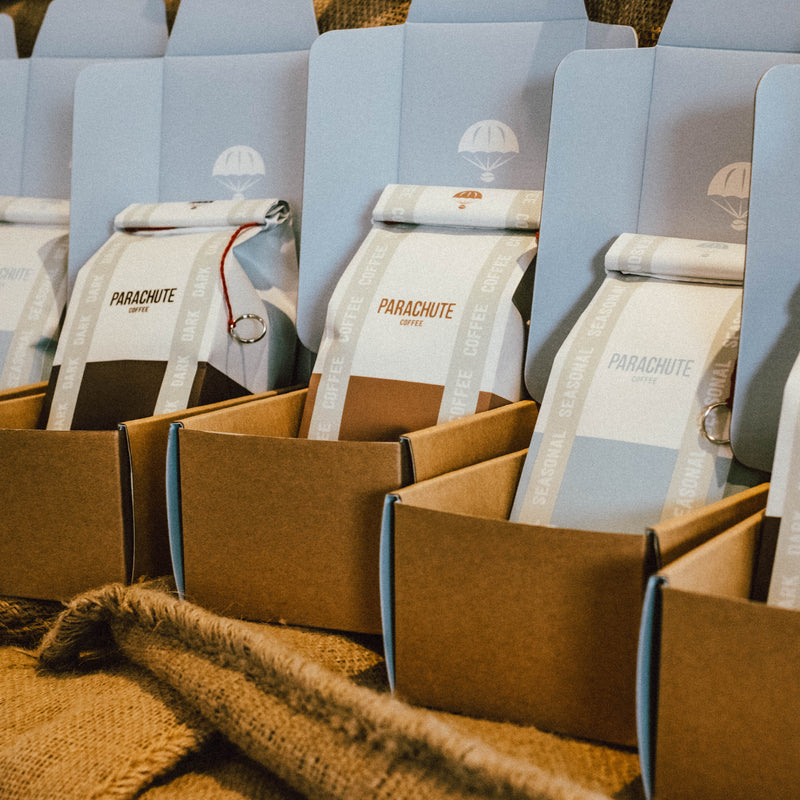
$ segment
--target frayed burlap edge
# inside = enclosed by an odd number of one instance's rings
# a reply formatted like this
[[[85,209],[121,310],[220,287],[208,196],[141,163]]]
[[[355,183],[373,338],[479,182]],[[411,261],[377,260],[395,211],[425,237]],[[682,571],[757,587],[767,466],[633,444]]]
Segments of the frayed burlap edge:
[[[42,666],[56,671],[76,667],[84,651],[95,651],[109,640],[123,654],[170,685],[234,744],[297,790],[311,797],[372,798],[461,798],[474,797],[549,800],[599,800],[600,796],[523,760],[506,756],[479,740],[465,736],[424,710],[413,708],[388,695],[360,687],[292,651],[267,627],[260,629],[218,616],[149,588],[112,585],[73,599],[43,641],[38,655]]]

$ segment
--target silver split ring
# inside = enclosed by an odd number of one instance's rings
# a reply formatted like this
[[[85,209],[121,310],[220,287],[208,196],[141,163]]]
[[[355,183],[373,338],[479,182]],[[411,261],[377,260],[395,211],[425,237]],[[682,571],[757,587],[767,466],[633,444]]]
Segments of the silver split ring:
[[[719,438],[714,436],[708,431],[707,424],[709,418],[714,410],[721,407],[728,408],[727,402],[718,402],[706,406],[702,413],[700,420],[700,428],[702,433],[709,442],[716,445],[730,445],[730,438]]]
[[[255,343],[262,339],[266,333],[267,327],[264,319],[257,315],[247,313],[239,316],[229,326],[228,332],[233,339],[243,344]],[[253,337],[243,337],[239,336],[235,329],[238,323],[247,319],[257,320],[261,329],[257,336]]]

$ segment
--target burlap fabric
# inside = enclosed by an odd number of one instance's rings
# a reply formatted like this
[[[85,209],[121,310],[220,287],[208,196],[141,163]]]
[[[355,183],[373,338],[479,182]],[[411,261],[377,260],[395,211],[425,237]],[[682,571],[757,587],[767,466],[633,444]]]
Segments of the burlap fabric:
[[[546,734],[533,728],[430,712],[404,704],[387,693],[382,655],[374,638],[240,622],[215,616],[158,588],[114,585],[77,597],[58,617],[35,654],[10,647],[0,648],[0,796],[8,800],[112,798],[349,798],[391,800],[454,800],[461,797],[554,800],[641,799],[636,753]]]

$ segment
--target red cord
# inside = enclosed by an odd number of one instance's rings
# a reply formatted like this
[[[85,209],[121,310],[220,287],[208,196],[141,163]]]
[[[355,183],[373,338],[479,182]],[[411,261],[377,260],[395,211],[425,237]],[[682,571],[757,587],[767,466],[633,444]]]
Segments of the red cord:
[[[220,262],[220,273],[222,284],[224,298],[228,314],[228,330],[231,331],[235,326],[235,321],[229,296],[227,284],[224,271],[225,261],[234,243],[239,236],[245,229],[263,225],[257,221],[240,225],[232,235],[222,254]]]

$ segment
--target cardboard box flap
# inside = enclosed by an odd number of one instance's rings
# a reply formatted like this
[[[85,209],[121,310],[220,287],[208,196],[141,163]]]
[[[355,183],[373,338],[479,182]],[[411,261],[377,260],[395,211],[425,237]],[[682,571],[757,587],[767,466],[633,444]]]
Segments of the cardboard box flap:
[[[407,434],[402,438],[408,444],[413,472],[413,480],[417,482],[458,469],[465,466],[526,448],[530,440],[538,410],[536,404],[530,401],[523,401],[481,413],[479,421],[470,417],[451,421],[426,429]]]
[[[722,5],[716,0],[673,0],[659,38],[659,44],[706,48],[795,52],[800,51],[800,7],[792,0],[783,0],[767,3],[750,0],[731,0]],[[756,14],[768,13],[767,24],[753,24]]]
[[[0,194],[28,196],[68,198],[70,194],[70,172],[74,87],[78,75],[89,63],[116,58],[145,58],[163,55],[167,40],[166,12],[162,0],[54,0],[48,7],[30,58],[0,62],[0,105],[4,109],[0,121]]]
[[[381,28],[326,32],[312,47],[310,64],[304,217],[309,221],[301,253],[298,329],[301,340],[312,352],[319,349],[328,301],[340,275],[368,231],[371,211],[381,191],[389,183],[476,187],[488,183],[493,187],[538,190],[542,188],[549,122],[552,79],[557,64],[567,53],[603,42],[602,28],[589,24],[580,3],[505,1],[490,3],[438,3],[413,1],[405,25]],[[479,132],[482,124],[504,125],[504,140],[498,151],[472,152],[464,141],[465,134]],[[633,30],[615,26],[614,46],[635,47]]]
[[[390,687],[394,690],[395,673],[394,666],[394,590],[393,586],[394,512],[396,503],[406,501],[415,503],[423,508],[444,509],[467,515],[474,515],[497,519],[507,518],[513,502],[515,490],[525,457],[525,449],[492,459],[493,482],[488,485],[484,476],[485,470],[481,463],[441,474],[434,480],[425,480],[425,484],[414,484],[386,495],[381,522],[379,556],[380,600],[384,650]],[[530,424],[535,422],[535,414]]]
[[[769,484],[761,484],[718,501],[711,506],[695,510],[685,515],[676,517],[654,526],[650,529],[656,537],[660,561],[659,568],[672,562],[687,552],[732,526],[740,520],[762,511],[766,504]]]
[[[800,178],[800,161],[797,157],[800,128],[800,65],[780,65],[769,70],[761,80],[756,94],[752,178],[750,186],[750,209],[740,346],[735,399],[731,424],[732,447],[738,458],[746,464],[765,470],[772,470],[784,386],[800,348],[800,327],[798,323],[798,293],[800,282],[795,268],[798,250],[792,207]]]
[[[689,553],[649,580],[640,631],[637,677],[637,725],[642,776],[646,795],[650,800],[670,786],[669,796],[703,796],[702,784],[718,787],[715,797],[784,796],[787,775],[796,775],[796,749],[788,745],[797,735],[797,694],[784,685],[796,672],[797,612],[747,600],[763,515],[757,512]],[[691,779],[686,779],[687,751],[698,761],[688,764]],[[729,772],[740,764],[744,782]],[[666,696],[659,696],[666,682]],[[703,741],[701,752],[694,749]]]
[[[246,405],[235,403],[215,406],[213,411],[189,415],[185,414],[180,415],[182,426],[189,429],[244,435],[287,437],[296,437],[308,389],[284,392],[271,391],[246,397]],[[269,412],[262,414],[262,409]]]
[[[179,596],[184,597],[185,583],[183,559],[183,528],[181,511],[179,430],[183,428],[223,432],[232,434],[269,435],[288,437],[296,436],[307,390],[283,393],[277,397],[275,392],[268,392],[261,395],[238,398],[215,405],[213,413],[200,408],[197,412],[178,412],[169,428],[166,444],[166,509],[169,551],[174,575]],[[263,400],[272,399],[271,413],[265,416],[257,413]]]
[[[32,429],[36,428],[44,397],[44,392],[38,393],[19,394],[4,400],[0,405],[0,428],[17,429]]]
[[[289,202],[298,232],[301,206],[308,57],[308,47],[316,30],[312,0],[262,0],[233,5],[222,0],[192,0],[179,8],[165,58],[146,64],[98,65],[82,74],[75,91],[75,140],[69,263],[70,287],[79,269],[111,234],[114,215],[131,203],[269,197],[277,197]]]
[[[7,14],[0,14],[0,58],[5,59],[10,59],[17,58],[18,54],[15,32],[15,28],[13,18]]]
[[[681,42],[677,29],[671,43],[637,50],[586,51],[571,53],[559,66],[555,80],[541,229],[526,367],[526,384],[533,399],[542,399],[555,353],[604,278],[603,256],[615,237],[627,232],[744,244],[747,225],[747,185],[752,146],[754,92],[763,73],[776,64],[800,61],[800,42],[790,53],[782,42],[763,34],[758,41],[765,49],[750,49],[751,41],[744,32],[740,41],[710,35],[709,42]],[[696,4],[683,0],[672,5],[667,22],[675,15],[682,26],[687,19],[706,32],[717,23],[724,10],[711,2]],[[769,28],[779,40],[790,3],[772,0],[769,4],[739,1],[734,5],[739,12],[748,4],[752,14],[766,14],[761,30]]]
[[[686,554],[648,581],[641,618],[638,648],[636,686],[637,730],[643,784],[648,798],[654,797],[654,786],[659,695],[659,681],[661,654],[662,593],[665,586],[746,601],[749,595],[753,574],[753,567],[763,512],[759,512]]]
[[[131,485],[133,536],[132,566],[134,575],[159,576],[170,562],[170,555],[165,487],[168,436],[172,423],[207,411],[212,408],[226,408],[246,402],[250,397],[243,396],[215,404],[142,419],[127,421],[120,424],[122,456],[129,468]]]
[[[714,595],[746,600],[750,597],[753,574],[763,510],[750,516],[689,552],[662,570],[661,574],[670,586],[687,591],[695,591]]]

